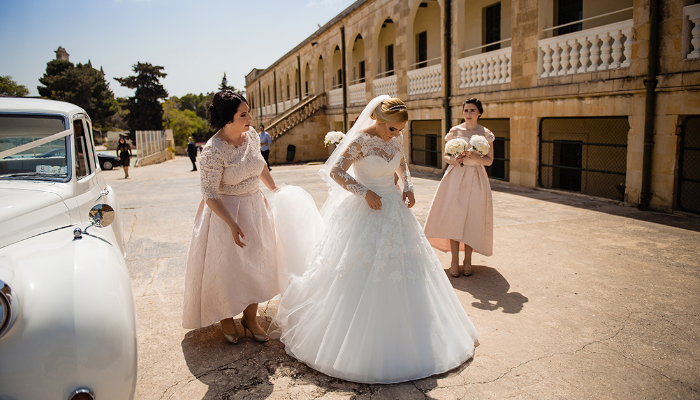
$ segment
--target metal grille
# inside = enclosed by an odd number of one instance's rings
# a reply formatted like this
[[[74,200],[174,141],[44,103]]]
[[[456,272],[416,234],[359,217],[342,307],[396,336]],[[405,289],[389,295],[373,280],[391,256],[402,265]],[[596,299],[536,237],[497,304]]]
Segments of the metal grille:
[[[489,178],[506,181],[509,181],[510,141],[510,128],[509,119],[488,119],[480,118],[479,123],[489,129],[495,135],[495,139],[492,145],[494,150],[494,159],[492,165],[485,168]]]
[[[681,137],[681,148],[679,164],[679,186],[677,192],[677,199],[678,206],[681,210],[700,214],[700,116],[695,116],[686,120],[683,126]]]
[[[411,138],[410,142],[411,148],[411,163],[417,165],[432,167],[437,168],[442,168],[442,144],[443,140],[440,134],[441,125],[441,121],[437,120],[431,121],[426,120],[424,121],[418,120],[412,122],[411,131]]]
[[[627,117],[598,117],[596,118],[546,118],[541,120],[539,136],[539,169],[538,180],[541,187],[571,191],[589,195],[624,201],[627,163],[627,138],[630,127]]]

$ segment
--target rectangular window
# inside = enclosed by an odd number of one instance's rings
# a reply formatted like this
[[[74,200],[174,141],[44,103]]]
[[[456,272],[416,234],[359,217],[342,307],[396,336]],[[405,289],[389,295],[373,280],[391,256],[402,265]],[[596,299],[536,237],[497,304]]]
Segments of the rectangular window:
[[[343,84],[342,77],[342,69],[338,69],[337,74],[337,81],[339,86]]]
[[[559,168],[554,169],[553,184],[555,188],[577,192],[581,192],[581,180],[582,176],[581,172],[582,164],[582,141],[571,141],[564,143],[554,143],[554,152],[553,156],[555,165],[559,165]]]
[[[418,64],[417,68],[423,68],[427,67],[427,31],[423,31],[417,35],[417,60]]]
[[[439,120],[418,120],[411,123],[411,163],[418,165],[440,168],[442,167],[442,139],[441,130],[442,122]]]
[[[501,41],[501,3],[497,3],[486,8],[485,15],[485,39],[484,44],[487,44]],[[500,49],[500,43],[485,47],[485,52],[487,52]]]
[[[557,21],[556,25],[561,25],[565,24],[583,19],[583,0],[557,0]],[[582,30],[582,23],[566,26],[558,29],[556,34],[561,35]]]
[[[385,50],[386,56],[386,66],[387,76],[395,75],[394,74],[394,48],[393,43],[392,45],[386,46]]]
[[[87,144],[87,139],[82,120],[76,119],[74,122],[74,145],[76,152],[75,162],[77,179],[79,179],[88,175],[91,173],[87,153],[89,148]]]
[[[359,64],[359,78],[360,82],[365,82],[365,61],[361,61]]]

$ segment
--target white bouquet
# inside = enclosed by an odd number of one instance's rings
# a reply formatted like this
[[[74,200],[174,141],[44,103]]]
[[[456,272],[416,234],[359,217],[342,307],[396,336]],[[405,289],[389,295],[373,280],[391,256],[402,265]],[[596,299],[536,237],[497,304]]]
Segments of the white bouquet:
[[[326,134],[324,141],[325,147],[327,147],[330,145],[336,145],[338,144],[344,139],[345,135],[344,133],[337,131],[331,131]]]
[[[449,140],[446,144],[445,151],[447,155],[455,157],[461,154],[469,147],[469,143],[463,139],[457,138]],[[464,166],[464,164],[462,163],[459,165]]]
[[[490,147],[488,140],[484,136],[478,135],[473,135],[470,139],[470,144],[471,148],[477,152],[482,157],[488,154]]]

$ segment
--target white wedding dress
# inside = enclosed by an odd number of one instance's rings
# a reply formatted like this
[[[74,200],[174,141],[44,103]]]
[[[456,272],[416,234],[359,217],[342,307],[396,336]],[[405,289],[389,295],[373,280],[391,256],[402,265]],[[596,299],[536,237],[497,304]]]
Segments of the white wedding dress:
[[[275,322],[279,329],[287,353],[317,370],[331,376],[355,382],[370,383],[392,383],[418,379],[451,370],[472,357],[477,339],[476,330],[461,305],[439,261],[416,219],[405,203],[394,181],[395,171],[402,177],[404,191],[413,189],[403,155],[403,136],[388,141],[357,131],[342,148],[329,173],[330,177],[345,189],[344,195],[331,196],[324,207],[325,229],[306,255],[304,268],[290,266],[288,286],[281,297]],[[381,197],[381,210],[371,210],[363,197],[369,188]],[[297,226],[297,237],[303,236],[303,227]]]

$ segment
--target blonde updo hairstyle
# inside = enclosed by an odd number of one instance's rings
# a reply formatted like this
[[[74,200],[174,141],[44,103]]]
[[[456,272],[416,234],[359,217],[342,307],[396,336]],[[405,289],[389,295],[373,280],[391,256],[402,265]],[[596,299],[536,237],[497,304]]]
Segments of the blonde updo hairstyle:
[[[408,121],[408,116],[407,107],[401,99],[397,98],[392,98],[385,100],[371,113],[370,118],[376,120],[380,123],[398,123]]]

